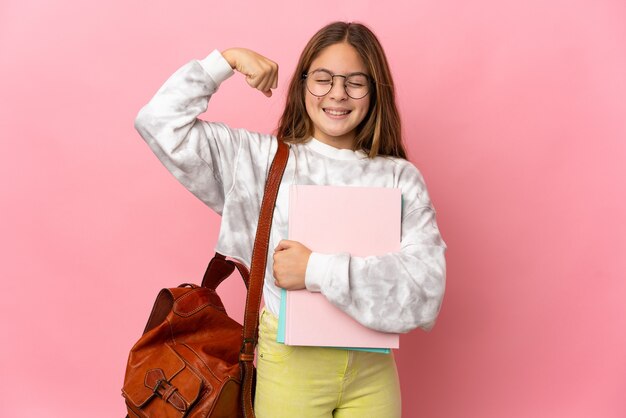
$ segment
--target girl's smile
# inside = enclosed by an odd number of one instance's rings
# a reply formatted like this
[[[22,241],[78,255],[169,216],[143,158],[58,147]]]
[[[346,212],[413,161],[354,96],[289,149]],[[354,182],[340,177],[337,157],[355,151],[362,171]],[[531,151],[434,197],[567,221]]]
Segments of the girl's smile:
[[[328,107],[330,108],[325,108],[323,109],[324,111],[330,118],[335,119],[343,119],[347,117],[347,116],[351,111],[352,110],[341,108],[332,108]]]

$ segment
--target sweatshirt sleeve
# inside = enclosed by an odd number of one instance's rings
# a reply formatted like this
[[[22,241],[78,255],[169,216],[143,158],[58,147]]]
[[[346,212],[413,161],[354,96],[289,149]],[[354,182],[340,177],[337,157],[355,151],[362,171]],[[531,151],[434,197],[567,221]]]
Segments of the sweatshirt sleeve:
[[[436,221],[436,212],[429,199],[422,176],[416,168],[410,170],[402,188],[403,199],[406,203],[401,220],[401,251],[378,256],[358,257],[346,253],[324,254],[316,252],[311,253],[305,275],[305,283],[308,291],[321,292],[333,304],[368,328],[386,332],[403,333],[419,327],[428,331],[433,327],[441,307],[445,286],[446,269],[445,252],[447,247],[440,234]]]
[[[206,111],[209,99],[222,82],[233,75],[234,71],[218,50],[214,50],[204,59],[190,61],[170,76],[153,97],[139,112],[135,120],[136,129],[158,158],[180,183],[221,216],[223,210],[226,196],[234,184],[237,157],[241,147],[242,130],[232,129],[223,123],[202,121],[196,117]]]

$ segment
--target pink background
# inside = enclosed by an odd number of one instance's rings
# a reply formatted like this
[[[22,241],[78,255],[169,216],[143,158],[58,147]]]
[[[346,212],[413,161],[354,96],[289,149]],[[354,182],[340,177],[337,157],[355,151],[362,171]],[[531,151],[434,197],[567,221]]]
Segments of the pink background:
[[[277,61],[281,67],[279,89],[272,100],[249,88],[238,74],[225,83],[204,117],[263,132],[273,129],[284,102],[285,85],[303,45],[318,28],[334,19],[365,21],[377,32],[392,65],[411,160],[423,171],[437,211],[440,228],[448,246],[448,285],[440,320],[431,334],[418,331],[402,337],[399,355],[405,417],[626,417],[626,280],[626,184],[626,121],[626,4],[623,0],[415,1],[216,2],[200,1],[100,2],[3,0],[0,10],[1,252],[0,416],[4,418],[43,417],[122,417],[124,413],[120,391],[129,348],[141,334],[158,289],[200,279],[214,248],[220,219],[168,174],[133,128],[134,116],[170,74],[190,59],[205,57],[214,47],[247,46]],[[234,278],[224,287],[229,308],[240,315],[243,287]]]

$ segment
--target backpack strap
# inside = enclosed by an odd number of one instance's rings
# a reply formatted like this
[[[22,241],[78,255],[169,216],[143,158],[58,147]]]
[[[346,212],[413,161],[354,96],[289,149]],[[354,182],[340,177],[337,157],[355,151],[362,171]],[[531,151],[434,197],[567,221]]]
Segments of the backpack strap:
[[[278,147],[269,171],[265,186],[252,255],[250,271],[242,264],[233,260],[226,260],[225,256],[217,252],[209,264],[203,278],[202,286],[214,289],[237,268],[242,277],[247,288],[247,294],[243,330],[243,341],[239,358],[242,375],[242,397],[244,418],[254,418],[253,402],[254,352],[257,342],[260,304],[267,261],[271,225],[279,187],[286,167],[289,154],[289,146],[278,137]]]
[[[278,191],[289,155],[289,147],[279,136],[277,151],[271,166],[265,188],[253,250],[252,257],[243,328],[243,341],[240,356],[240,362],[243,372],[243,402],[244,418],[250,418],[254,417],[252,398],[253,375],[254,371],[253,361],[258,335],[259,312],[264,278],[266,267],[271,227]]]

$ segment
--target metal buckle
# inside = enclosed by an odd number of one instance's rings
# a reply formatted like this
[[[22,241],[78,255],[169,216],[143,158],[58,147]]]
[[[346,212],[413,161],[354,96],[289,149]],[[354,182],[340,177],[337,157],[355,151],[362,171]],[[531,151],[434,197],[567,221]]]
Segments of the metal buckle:
[[[245,348],[246,344],[253,344],[253,347],[255,343],[255,339],[253,337],[252,339],[248,338],[244,338],[242,344],[240,351],[240,354],[249,354],[245,352]]]
[[[158,379],[156,382],[155,386],[153,389],[153,393],[157,395],[159,395],[158,390],[163,382],[168,382],[164,379]]]

